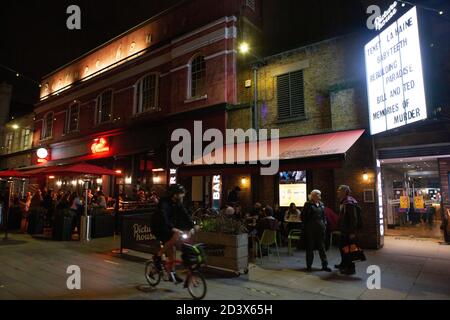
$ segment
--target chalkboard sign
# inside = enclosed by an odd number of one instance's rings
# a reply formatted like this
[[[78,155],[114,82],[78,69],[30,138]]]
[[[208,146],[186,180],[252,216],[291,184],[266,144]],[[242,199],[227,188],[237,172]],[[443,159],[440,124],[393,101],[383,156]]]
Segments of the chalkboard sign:
[[[140,214],[138,215],[133,215],[123,216],[122,226],[121,241],[121,249],[128,249],[151,254],[157,254],[160,248],[160,243],[151,232],[150,224],[152,215],[150,214]]]

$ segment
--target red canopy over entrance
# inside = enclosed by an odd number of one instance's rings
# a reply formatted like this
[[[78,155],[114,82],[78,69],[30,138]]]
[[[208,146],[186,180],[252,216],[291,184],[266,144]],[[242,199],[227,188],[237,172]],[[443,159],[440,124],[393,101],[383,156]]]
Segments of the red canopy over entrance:
[[[12,177],[19,178],[24,178],[30,176],[27,174],[19,171],[13,170],[7,170],[5,171],[0,171],[0,178],[8,178]]]
[[[45,168],[38,169],[28,172],[28,174],[33,175],[41,175],[45,174],[60,175],[93,175],[97,176],[108,175],[116,175],[115,171],[105,168],[90,164],[84,163],[80,163],[76,164],[61,166],[57,166]]]
[[[267,152],[260,153],[260,146],[258,142],[250,142],[239,144],[229,145],[205,155],[201,158],[186,166],[180,168],[180,176],[204,175],[221,174],[255,173],[259,172],[259,166],[258,161],[280,160],[280,170],[294,170],[300,168],[304,169],[315,168],[336,168],[340,166],[347,152],[363,134],[365,130],[360,129],[353,130],[294,137],[280,138],[279,142],[278,154],[270,154],[272,145],[270,139],[267,144]],[[238,154],[243,155],[244,164],[235,164],[237,159]],[[232,152],[230,158],[234,158],[233,163],[228,163],[227,152]],[[220,158],[216,158],[218,154],[224,155]]]

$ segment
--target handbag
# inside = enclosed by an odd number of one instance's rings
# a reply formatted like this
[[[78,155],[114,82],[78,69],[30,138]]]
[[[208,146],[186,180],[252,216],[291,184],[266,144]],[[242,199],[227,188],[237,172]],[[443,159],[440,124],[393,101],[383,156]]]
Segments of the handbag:
[[[355,262],[366,261],[366,258],[363,250],[355,243],[352,243],[348,245],[343,247],[342,250],[343,254],[348,261]]]

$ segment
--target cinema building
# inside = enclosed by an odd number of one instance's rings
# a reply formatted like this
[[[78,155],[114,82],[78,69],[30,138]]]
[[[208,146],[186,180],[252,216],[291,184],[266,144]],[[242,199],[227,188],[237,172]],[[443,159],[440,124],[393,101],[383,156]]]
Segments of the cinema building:
[[[86,162],[116,170],[120,175],[115,181],[105,176],[101,182],[104,192],[111,195],[116,188],[130,193],[139,188],[163,192],[170,178],[170,139],[173,129],[184,128],[192,131],[193,120],[203,121],[203,128],[217,128],[223,132],[226,126],[226,111],[229,105],[238,105],[236,88],[238,67],[237,46],[244,35],[250,35],[255,42],[259,39],[259,27],[261,23],[261,1],[221,1],[195,0],[182,2],[155,16],[44,77],[41,84],[40,100],[35,107],[35,117],[33,147],[45,150],[43,159],[35,154],[31,168],[49,167],[67,164]],[[64,186],[67,181],[60,181]]]

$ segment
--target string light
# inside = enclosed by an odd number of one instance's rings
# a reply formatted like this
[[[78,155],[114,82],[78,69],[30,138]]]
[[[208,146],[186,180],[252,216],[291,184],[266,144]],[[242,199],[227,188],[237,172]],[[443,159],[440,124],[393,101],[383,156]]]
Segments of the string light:
[[[2,64],[0,64],[0,68],[2,68],[12,73],[18,78],[22,78],[34,83],[35,84],[36,84],[40,87],[41,87],[40,82],[33,79],[18,72],[18,71],[11,68]]]
[[[422,9],[434,12],[441,16],[444,15],[444,11],[442,10],[438,10],[433,8],[418,4],[416,4],[410,1],[400,0],[398,0],[401,4],[402,7],[405,7],[406,3],[407,4],[411,6],[416,6]]]

